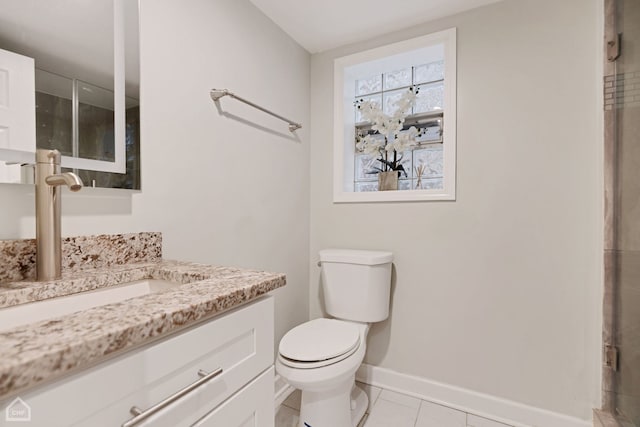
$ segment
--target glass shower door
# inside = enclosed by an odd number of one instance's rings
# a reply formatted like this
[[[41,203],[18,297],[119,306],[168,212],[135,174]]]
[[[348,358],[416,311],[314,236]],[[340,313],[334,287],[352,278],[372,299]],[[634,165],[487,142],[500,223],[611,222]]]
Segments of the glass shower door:
[[[606,138],[610,139],[614,154],[612,158],[611,186],[613,195],[612,238],[609,246],[612,263],[610,286],[610,332],[605,331],[605,345],[610,340],[607,357],[611,371],[608,385],[605,376],[605,397],[609,402],[611,413],[628,423],[640,427],[640,0],[615,0],[613,6],[608,11],[607,23],[612,23],[619,35],[619,46],[608,46],[609,65],[604,67],[609,71],[605,77],[605,118]],[[608,39],[612,35],[609,30]]]

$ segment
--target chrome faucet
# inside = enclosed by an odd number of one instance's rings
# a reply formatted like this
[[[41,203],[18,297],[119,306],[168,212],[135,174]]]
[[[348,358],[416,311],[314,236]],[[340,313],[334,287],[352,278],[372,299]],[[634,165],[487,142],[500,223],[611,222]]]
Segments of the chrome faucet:
[[[36,149],[35,183],[36,195],[36,258],[37,280],[42,281],[61,279],[61,259],[62,255],[61,246],[61,194],[60,185],[67,185],[71,191],[79,191],[83,185],[82,181],[76,174],[69,172],[61,173],[61,155],[58,150]]]

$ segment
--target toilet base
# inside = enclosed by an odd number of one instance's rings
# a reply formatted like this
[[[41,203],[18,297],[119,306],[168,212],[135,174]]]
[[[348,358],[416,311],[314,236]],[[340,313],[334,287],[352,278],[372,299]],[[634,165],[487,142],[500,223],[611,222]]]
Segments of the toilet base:
[[[356,427],[364,415],[368,404],[368,398],[364,391],[355,385],[355,376],[352,376],[349,381],[345,382],[339,386],[326,391],[302,391],[299,427]]]

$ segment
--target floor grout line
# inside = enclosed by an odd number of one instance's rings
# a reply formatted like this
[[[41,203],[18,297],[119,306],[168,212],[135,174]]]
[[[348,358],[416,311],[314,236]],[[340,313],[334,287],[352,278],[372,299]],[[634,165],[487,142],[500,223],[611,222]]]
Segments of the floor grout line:
[[[382,392],[387,389],[381,387],[365,384],[371,387],[375,387],[378,391],[375,398],[370,405],[370,411],[368,407],[363,417],[359,424],[363,427],[367,427],[367,424],[370,420],[370,416],[379,402],[382,401],[388,402],[409,409],[414,410],[414,408],[405,404],[392,400],[382,398]],[[465,427],[469,427],[469,417],[471,414],[467,412],[448,407],[448,406],[422,399],[408,395],[407,396],[415,398],[420,402],[414,414],[413,427],[417,427],[421,411],[424,403],[440,406],[462,414],[464,414],[464,423]],[[299,407],[297,408],[290,406],[283,402],[280,406],[284,406],[294,412],[299,418]],[[480,417],[492,422],[498,423],[499,422],[485,417]],[[513,427],[502,423],[498,425],[508,427]],[[387,390],[403,395],[404,393],[397,392],[392,390]],[[277,425],[274,427],[284,427],[281,425]],[[287,426],[292,424],[289,422]],[[360,423],[364,420],[363,424]]]

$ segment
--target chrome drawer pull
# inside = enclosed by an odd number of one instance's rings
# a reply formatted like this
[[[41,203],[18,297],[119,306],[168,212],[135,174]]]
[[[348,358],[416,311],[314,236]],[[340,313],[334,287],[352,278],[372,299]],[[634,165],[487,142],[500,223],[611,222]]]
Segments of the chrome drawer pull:
[[[130,413],[135,416],[123,424],[122,427],[132,427],[153,415],[159,411],[192,391],[223,373],[223,368],[219,368],[210,373],[202,370],[198,370],[198,374],[201,378],[160,402],[149,408],[144,411],[134,405],[130,410]]]

